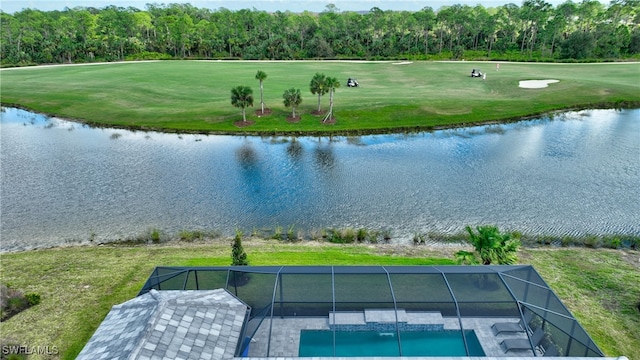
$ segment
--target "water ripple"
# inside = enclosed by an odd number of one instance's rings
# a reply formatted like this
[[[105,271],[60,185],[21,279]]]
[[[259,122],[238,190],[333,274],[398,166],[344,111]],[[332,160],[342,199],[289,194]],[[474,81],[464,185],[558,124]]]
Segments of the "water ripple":
[[[392,232],[394,241],[409,241],[416,232],[458,233],[467,225],[496,224],[502,228],[530,234],[576,235],[614,233],[640,235],[640,110],[624,111],[602,110],[571,112],[548,118],[503,125],[438,131],[429,133],[327,138],[273,138],[166,134],[92,128],[15,109],[4,109],[1,115],[1,251],[54,245],[89,240],[103,241],[140,235],[152,227],[171,234],[184,229],[218,230],[230,234],[236,227],[246,230],[295,226],[297,231],[307,232],[322,228],[364,227]]]

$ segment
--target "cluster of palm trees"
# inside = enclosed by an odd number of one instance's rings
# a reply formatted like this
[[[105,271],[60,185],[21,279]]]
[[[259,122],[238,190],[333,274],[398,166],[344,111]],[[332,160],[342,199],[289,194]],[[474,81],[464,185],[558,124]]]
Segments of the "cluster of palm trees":
[[[316,73],[312,79],[310,83],[310,90],[312,94],[316,94],[318,97],[318,108],[316,112],[317,114],[321,114],[321,97],[328,92],[330,97],[330,103],[328,112],[325,116],[322,121],[323,123],[333,119],[333,98],[336,88],[340,87],[340,82],[334,77],[328,77],[321,73]]]
[[[340,86],[340,82],[334,77],[329,77],[322,73],[316,73],[310,83],[310,89],[311,93],[318,96],[318,108],[314,113],[318,115],[322,114],[321,105],[321,97],[329,92],[329,110],[321,121],[324,123],[335,120],[333,113],[334,95],[336,89]],[[242,112],[243,122],[247,123],[246,112],[246,108],[253,105],[253,90],[247,86],[241,85],[231,89],[231,103],[234,107],[241,108]],[[293,87],[284,91],[283,96],[283,102],[286,108],[292,108],[292,112],[291,119],[295,120],[300,118],[296,114],[296,109],[302,102],[301,90],[297,88]],[[265,108],[263,92],[263,81],[267,78],[267,74],[263,70],[258,70],[254,78],[259,81],[260,93],[261,114],[265,115],[265,110],[270,110]]]

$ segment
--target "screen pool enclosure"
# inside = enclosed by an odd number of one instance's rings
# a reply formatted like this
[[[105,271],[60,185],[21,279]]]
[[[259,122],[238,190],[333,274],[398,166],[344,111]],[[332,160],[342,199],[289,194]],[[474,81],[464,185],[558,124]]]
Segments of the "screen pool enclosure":
[[[138,295],[154,290],[205,290],[224,289],[249,307],[234,356],[264,357],[333,356],[370,356],[372,351],[378,356],[535,356],[600,357],[605,356],[577,321],[531,265],[513,266],[314,266],[156,267]],[[419,346],[434,337],[446,336],[448,345],[443,346],[444,340],[438,341],[438,353],[432,354],[434,346]],[[374,350],[371,344],[384,344],[380,350]]]

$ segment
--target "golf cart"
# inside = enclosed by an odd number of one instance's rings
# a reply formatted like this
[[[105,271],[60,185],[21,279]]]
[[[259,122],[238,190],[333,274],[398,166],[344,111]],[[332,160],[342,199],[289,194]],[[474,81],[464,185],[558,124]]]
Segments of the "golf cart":
[[[348,78],[347,82],[347,86],[350,87],[358,87],[359,85],[356,79],[352,78]]]
[[[474,69],[472,69],[471,76],[472,77],[482,77],[483,73],[482,75],[481,71]]]

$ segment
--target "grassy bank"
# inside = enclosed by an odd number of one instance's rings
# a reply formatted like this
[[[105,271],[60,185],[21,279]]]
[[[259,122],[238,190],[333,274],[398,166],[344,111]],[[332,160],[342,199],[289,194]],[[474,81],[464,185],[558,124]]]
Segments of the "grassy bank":
[[[73,359],[82,348],[112,306],[134,297],[156,265],[180,265],[199,266],[228,265],[230,261],[230,243],[225,240],[213,243],[171,244],[148,246],[116,247],[77,247],[32,251],[2,255],[2,281],[25,292],[39,293],[42,297],[41,303],[0,324],[0,334],[11,337],[18,343],[33,346],[56,346],[61,353],[53,358]],[[575,249],[525,249],[521,251],[521,262],[533,264],[607,355],[625,355],[631,359],[640,358],[640,349],[637,345],[637,334],[640,330],[640,314],[637,308],[640,297],[640,271],[638,267],[639,252],[633,251]],[[252,241],[243,243],[252,265],[363,265],[367,264],[390,265],[427,265],[452,263],[454,249],[418,246],[366,245],[340,245],[311,242],[300,244],[285,244],[274,241]]]
[[[2,103],[22,106],[36,111],[95,124],[138,129],[158,129],[173,131],[223,133],[310,134],[332,132],[367,133],[428,129],[491,121],[505,121],[562,109],[601,107],[640,107],[640,65],[636,63],[579,64],[502,63],[498,72],[493,63],[473,62],[416,62],[405,64],[390,62],[257,62],[163,61],[159,62],[125,63],[84,66],[67,66],[6,69],[2,71]],[[335,114],[338,120],[334,125],[321,124],[321,117],[310,114],[317,108],[317,96],[310,93],[309,82],[317,71],[336,78],[342,83],[335,96]],[[248,110],[248,120],[256,122],[248,127],[236,127],[234,122],[242,119],[240,110],[230,104],[230,90],[237,85],[251,86],[254,91],[254,107]],[[292,112],[283,105],[282,93],[291,86],[302,90],[303,102],[295,111],[303,117],[299,123],[288,123],[285,118]],[[264,83],[264,102],[273,113],[260,118],[253,112],[260,108],[260,90],[255,75],[258,69],[264,71],[268,76]],[[519,80],[556,79],[560,81],[542,89],[519,89]],[[488,73],[486,80],[469,77],[472,67]],[[357,88],[347,88],[345,82],[348,77],[356,77],[361,85]],[[328,110],[328,94],[322,97],[322,110]]]

